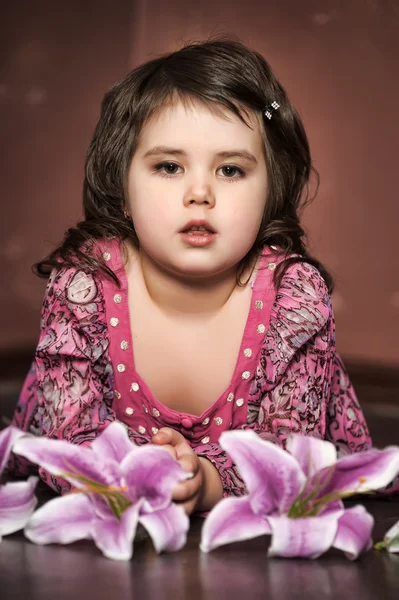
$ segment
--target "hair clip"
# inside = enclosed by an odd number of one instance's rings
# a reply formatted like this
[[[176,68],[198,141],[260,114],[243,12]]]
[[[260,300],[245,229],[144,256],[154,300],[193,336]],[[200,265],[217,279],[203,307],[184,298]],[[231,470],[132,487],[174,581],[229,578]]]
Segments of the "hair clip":
[[[281,106],[275,101],[273,101],[270,106],[267,106],[264,110],[264,114],[270,121],[271,117],[272,119],[273,111],[275,111]]]

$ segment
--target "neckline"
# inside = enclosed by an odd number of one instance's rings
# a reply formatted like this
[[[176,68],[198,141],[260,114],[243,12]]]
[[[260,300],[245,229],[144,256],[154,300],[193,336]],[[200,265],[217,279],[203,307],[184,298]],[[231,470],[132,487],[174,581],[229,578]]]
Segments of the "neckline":
[[[167,415],[173,420],[180,420],[185,417],[189,419],[194,423],[201,422],[213,413],[225,401],[226,397],[232,389],[242,365],[242,358],[244,350],[249,343],[250,326],[255,319],[255,304],[254,299],[256,295],[262,288],[262,284],[265,280],[265,273],[269,274],[268,281],[268,286],[271,272],[264,266],[270,251],[269,247],[265,246],[260,257],[254,276],[253,274],[249,283],[251,290],[251,295],[250,304],[241,341],[232,376],[228,385],[214,402],[209,405],[199,416],[192,413],[180,412],[162,403],[155,395],[145,381],[135,368],[133,338],[131,326],[131,318],[128,300],[128,280],[122,257],[121,242],[115,240],[115,245],[113,253],[116,258],[115,265],[117,274],[121,284],[121,291],[123,291],[126,297],[122,309],[125,314],[125,320],[127,329],[125,338],[129,340],[129,346],[126,358],[129,360],[129,370],[133,373],[135,381],[139,384],[145,398],[152,406],[152,410],[159,410],[162,414]]]

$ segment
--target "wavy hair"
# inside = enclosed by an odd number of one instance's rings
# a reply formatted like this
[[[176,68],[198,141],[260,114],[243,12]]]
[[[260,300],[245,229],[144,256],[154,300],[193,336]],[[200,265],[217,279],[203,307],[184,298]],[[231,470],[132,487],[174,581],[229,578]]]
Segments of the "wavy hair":
[[[258,235],[251,249],[238,265],[237,282],[241,285],[240,277],[255,256],[260,254],[265,244],[273,245],[286,257],[275,271],[274,277],[277,287],[289,265],[296,262],[307,262],[317,267],[331,292],[333,285],[332,278],[320,262],[310,256],[307,250],[305,233],[300,223],[301,210],[309,200],[309,180],[313,171],[318,185],[318,174],[312,165],[308,140],[301,119],[289,100],[286,93],[262,55],[235,39],[223,37],[184,45],[181,49],[146,62],[134,69],[108,91],[103,99],[101,113],[86,159],[83,192],[84,219],[66,232],[63,242],[46,258],[35,265],[34,270],[39,276],[48,277],[51,269],[60,265],[75,266],[90,272],[100,269],[117,282],[117,277],[107,266],[97,248],[96,240],[114,238],[122,241],[130,239],[138,249],[139,242],[132,222],[124,217],[127,200],[126,185],[129,167],[137,146],[141,130],[152,115],[178,100],[184,103],[200,102],[213,111],[226,109],[238,117],[248,126],[246,119],[251,111],[255,113],[263,129],[264,151],[268,175],[268,193]],[[264,108],[273,102],[278,102],[279,108],[269,121],[264,114]]]

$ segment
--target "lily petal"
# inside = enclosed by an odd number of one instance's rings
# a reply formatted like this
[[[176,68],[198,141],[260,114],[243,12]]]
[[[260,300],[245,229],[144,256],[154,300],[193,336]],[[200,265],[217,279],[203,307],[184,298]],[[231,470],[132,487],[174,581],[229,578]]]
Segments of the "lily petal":
[[[111,459],[120,464],[125,457],[135,446],[130,440],[126,428],[120,422],[113,422],[107,426],[99,436],[92,442],[91,447],[92,449],[100,460],[107,459]]]
[[[378,490],[389,484],[399,474],[399,447],[393,446],[389,446],[381,451],[374,448],[365,452],[361,452],[346,456],[338,460],[336,464],[335,469],[329,484],[323,491],[323,495],[332,491],[349,492],[357,492],[359,493]]]
[[[136,531],[141,504],[140,502],[131,506],[124,511],[120,520],[110,511],[108,519],[97,519],[92,524],[91,534],[96,545],[106,557],[115,560],[130,560],[133,555],[133,544]]]
[[[271,533],[271,529],[267,520],[253,512],[248,495],[240,498],[229,497],[222,500],[213,508],[207,517],[202,528],[201,536],[200,549],[204,552],[208,552],[217,547],[222,545],[254,538],[262,535]]]
[[[337,460],[337,453],[334,445],[330,442],[313,437],[295,434],[291,434],[287,440],[287,450],[296,458],[306,477],[312,477],[317,471],[335,464]]]
[[[9,426],[0,432],[0,476],[3,471],[8,461],[11,450],[15,442],[26,433],[19,429],[13,426]]]
[[[149,444],[145,446],[136,447],[125,457],[120,466],[120,472],[124,477],[129,490],[129,497],[134,502],[141,498],[146,499],[144,512],[151,512],[168,506],[170,502],[174,486],[179,482],[190,477],[190,474],[184,471],[178,462],[166,451],[162,448],[154,445]]]
[[[399,521],[391,527],[387,532],[384,537],[385,547],[388,552],[394,553],[399,552]]]
[[[255,433],[251,431],[229,431],[222,433],[219,439],[219,443],[228,453],[237,465],[248,488],[251,506],[255,513],[264,515],[276,511],[287,512],[293,501],[298,495],[306,480],[304,473],[295,458],[283,449],[268,441],[263,440]]]
[[[0,537],[6,535],[13,533],[24,528],[36,507],[37,501],[34,495],[35,488],[38,481],[38,477],[30,477],[27,481],[7,483],[0,487]]]
[[[31,541],[37,544],[43,545],[53,543],[68,544],[78,540],[91,538],[91,525],[94,515],[94,510],[89,498],[84,494],[77,493],[77,494],[72,493],[64,496],[50,500],[34,513],[25,528],[24,532],[26,537]]]
[[[356,559],[361,552],[370,549],[372,545],[372,539],[371,534],[374,522],[373,518],[362,505],[357,505],[352,508],[346,509],[344,513],[339,519],[337,533],[332,546],[343,551],[349,559]]]
[[[114,485],[119,482],[117,469],[118,465],[113,461],[98,460],[98,458],[90,447],[77,446],[69,442],[61,440],[55,440],[33,436],[20,439],[13,445],[13,452],[23,456],[32,462],[38,464],[53,475],[63,477],[75,486],[79,488],[87,485],[75,478],[70,474],[73,472],[106,485]]]
[[[172,502],[168,507],[151,513],[140,515],[139,521],[145,528],[151,537],[155,548],[158,554],[164,550],[173,551],[180,550],[186,542],[187,534],[189,527],[189,519],[185,513],[184,509]]]
[[[316,558],[328,550],[332,545],[336,536],[338,525],[338,520],[343,511],[335,511],[317,517],[297,518],[289,518],[284,515],[280,516],[268,516],[267,519],[272,529],[272,542],[269,548],[268,556]]]

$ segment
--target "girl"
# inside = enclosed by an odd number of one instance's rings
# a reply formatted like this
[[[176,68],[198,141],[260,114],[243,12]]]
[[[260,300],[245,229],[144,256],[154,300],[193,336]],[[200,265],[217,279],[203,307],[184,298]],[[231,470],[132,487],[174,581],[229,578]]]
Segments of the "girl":
[[[330,298],[332,282],[325,268],[308,254],[298,216],[312,170],[307,137],[299,117],[264,58],[236,41],[219,39],[191,45],[141,65],[113,87],[104,98],[101,114],[87,157],[84,187],[84,220],[68,231],[62,245],[36,266],[38,274],[49,277],[42,312],[40,340],[15,413],[14,424],[31,433],[88,445],[114,419],[124,423],[133,442],[163,444],[194,477],[175,488],[174,499],[183,504],[187,513],[211,509],[221,497],[246,493],[238,470],[217,443],[222,430],[249,429],[282,446],[291,431],[332,441],[341,453],[369,449],[371,442],[364,418],[335,346],[335,330]],[[64,491],[62,480],[52,480],[41,470],[41,476],[60,492]]]

